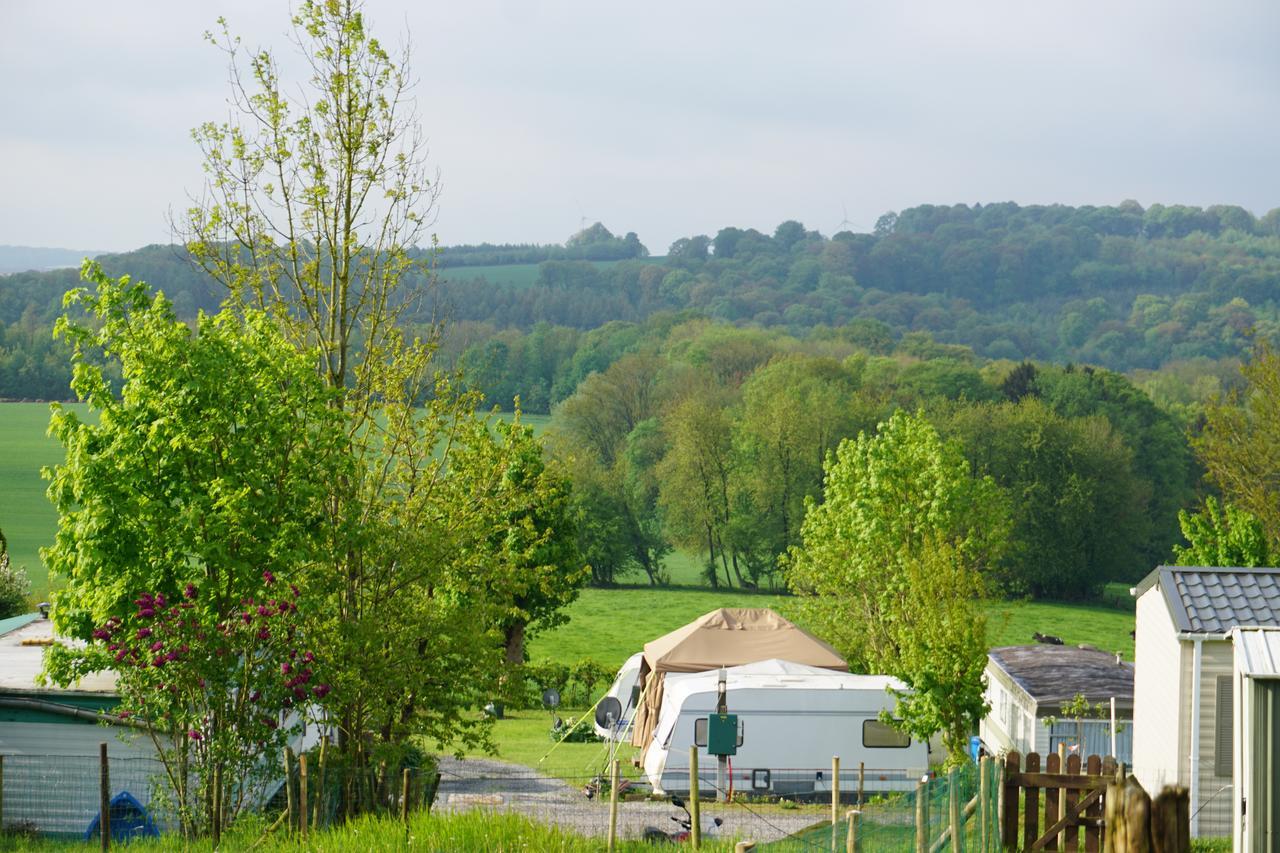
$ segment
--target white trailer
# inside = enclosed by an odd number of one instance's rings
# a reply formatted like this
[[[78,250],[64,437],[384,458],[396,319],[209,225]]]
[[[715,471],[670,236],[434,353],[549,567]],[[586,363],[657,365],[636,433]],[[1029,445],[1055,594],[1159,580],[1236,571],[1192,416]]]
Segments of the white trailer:
[[[644,652],[638,652],[627,659],[618,672],[606,696],[616,698],[619,702],[622,710],[620,719],[616,721],[612,728],[606,728],[597,723],[593,726],[598,736],[607,740],[623,740],[636,709],[639,692],[639,677]]]
[[[888,689],[906,690],[905,684],[889,676],[849,674],[775,659],[726,669],[727,712],[738,717],[743,741],[729,761],[730,779],[734,791],[806,796],[830,790],[832,756],[841,758],[840,788],[848,794],[856,790],[860,761],[865,767],[864,792],[910,791],[929,768],[929,747],[880,721],[880,711],[891,711],[897,702]],[[644,752],[643,766],[656,794],[689,790],[689,757],[697,722],[716,712],[718,670],[697,673],[668,673],[656,728]],[[698,750],[699,785],[702,792],[715,791],[719,761],[702,746]]]

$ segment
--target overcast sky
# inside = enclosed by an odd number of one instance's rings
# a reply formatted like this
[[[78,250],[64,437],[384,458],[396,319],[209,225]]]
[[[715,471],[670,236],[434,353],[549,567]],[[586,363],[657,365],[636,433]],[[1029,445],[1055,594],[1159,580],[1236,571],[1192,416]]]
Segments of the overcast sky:
[[[746,2],[735,0],[630,3],[457,0],[451,3],[370,0],[366,9],[376,35],[393,42],[411,32],[420,112],[444,186],[436,228],[442,242],[560,242],[586,221],[602,220],[614,232],[634,231],[657,254],[676,238],[734,225],[769,230],[789,217],[830,235],[845,220],[856,230],[869,230],[881,213],[922,203],[991,202],[1106,204],[1133,197],[1142,203],[1239,204],[1260,214],[1280,204],[1280,2],[1081,2]],[[223,14],[245,42],[288,51],[288,2],[260,1],[0,0],[0,243],[118,251],[170,239],[165,212],[181,208],[200,183],[199,157],[188,133],[199,122],[226,116],[226,64],[201,36]]]

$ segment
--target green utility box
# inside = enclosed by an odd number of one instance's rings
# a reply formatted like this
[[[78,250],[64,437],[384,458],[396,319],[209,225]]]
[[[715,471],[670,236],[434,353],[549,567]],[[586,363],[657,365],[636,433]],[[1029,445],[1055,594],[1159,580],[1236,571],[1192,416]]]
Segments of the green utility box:
[[[738,719],[736,714],[711,714],[708,719],[707,752],[712,755],[723,756],[736,755],[738,742]]]

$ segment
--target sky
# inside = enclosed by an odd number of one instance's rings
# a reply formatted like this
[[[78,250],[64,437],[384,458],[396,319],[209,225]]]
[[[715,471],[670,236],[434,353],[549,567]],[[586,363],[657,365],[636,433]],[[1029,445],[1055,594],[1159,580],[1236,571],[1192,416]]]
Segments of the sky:
[[[732,225],[770,231],[782,220],[797,219],[817,231],[870,230],[881,213],[915,205],[990,202],[1112,204],[1131,198],[1143,203],[1238,204],[1259,214],[1280,205],[1280,2],[1081,0],[922,2],[690,0],[639,3],[470,0],[449,3],[369,0],[364,10],[374,33],[390,44],[411,38],[418,110],[442,188],[434,229],[444,245],[481,242],[561,242],[585,223],[601,221],[616,234],[634,230],[656,255],[676,239]],[[303,78],[289,35],[290,4],[276,1],[0,0],[0,244],[117,251],[170,240],[169,212],[181,214],[203,181],[191,127],[228,116],[226,58],[202,39],[222,15],[246,45],[274,48],[294,81]]]

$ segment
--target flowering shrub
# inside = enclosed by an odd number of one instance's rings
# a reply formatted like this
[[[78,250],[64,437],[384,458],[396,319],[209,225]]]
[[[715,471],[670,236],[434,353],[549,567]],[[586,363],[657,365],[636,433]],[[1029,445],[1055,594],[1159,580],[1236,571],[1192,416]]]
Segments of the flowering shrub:
[[[232,788],[224,809],[233,815],[257,786],[274,774],[279,750],[302,723],[307,704],[323,699],[331,689],[318,678],[316,654],[300,643],[299,588],[279,583],[271,571],[263,571],[260,593],[241,598],[235,607],[208,606],[195,582],[186,583],[179,597],[145,591],[135,601],[131,617],[113,616],[91,633],[109,654],[118,673],[122,716],[134,716],[166,739],[157,741],[177,766],[194,766],[218,771],[222,778],[243,780]],[[204,790],[192,790],[186,794],[201,798]],[[213,772],[198,787],[212,784]]]

